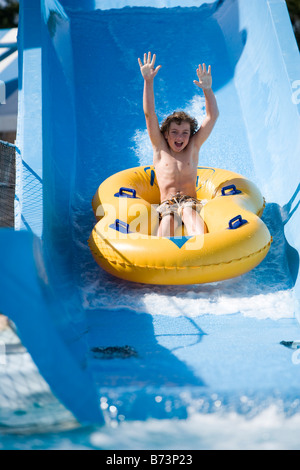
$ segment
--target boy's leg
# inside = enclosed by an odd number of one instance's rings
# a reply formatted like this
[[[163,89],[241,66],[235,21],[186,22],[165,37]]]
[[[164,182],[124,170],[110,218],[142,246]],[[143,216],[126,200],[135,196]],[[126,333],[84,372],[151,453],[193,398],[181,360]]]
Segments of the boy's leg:
[[[194,209],[190,206],[187,206],[183,208],[182,213],[182,220],[187,231],[188,236],[200,235],[204,234],[208,232],[207,227],[203,219],[199,213]]]
[[[162,218],[158,229],[158,236],[163,237],[174,237],[177,228],[181,223],[181,221],[179,217],[173,213],[175,212],[164,215]]]

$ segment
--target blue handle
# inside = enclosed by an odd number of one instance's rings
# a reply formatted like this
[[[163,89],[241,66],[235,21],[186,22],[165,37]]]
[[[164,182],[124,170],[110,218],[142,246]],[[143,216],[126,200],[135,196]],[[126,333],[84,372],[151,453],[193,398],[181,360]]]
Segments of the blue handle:
[[[114,229],[122,233],[130,233],[129,226],[130,225],[120,219],[116,219],[114,224],[109,225],[109,227]]]
[[[240,194],[241,192],[242,191],[238,190],[234,184],[230,185],[229,185],[222,188],[221,192],[222,196],[226,196]],[[230,192],[226,192],[229,191],[230,189]]]
[[[150,185],[152,186],[154,185],[155,177],[155,173],[154,169],[151,169],[151,167],[145,167],[144,170],[147,175],[148,175],[147,171],[150,170],[151,170],[150,175]]]
[[[240,227],[248,222],[248,221],[244,219],[243,220],[241,215],[237,215],[237,216],[233,218],[229,221],[229,225],[228,229],[233,230],[234,230]]]
[[[123,197],[132,198],[136,198],[136,190],[132,188],[121,187],[118,193],[114,194],[115,197]]]

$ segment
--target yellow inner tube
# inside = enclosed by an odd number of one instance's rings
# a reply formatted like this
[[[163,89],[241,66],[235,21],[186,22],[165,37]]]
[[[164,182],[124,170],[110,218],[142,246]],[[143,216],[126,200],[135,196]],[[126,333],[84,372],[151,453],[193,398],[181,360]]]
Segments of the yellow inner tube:
[[[196,184],[197,198],[208,201],[200,211],[208,229],[208,234],[186,237],[181,229],[171,238],[156,236],[159,221],[156,209],[160,202],[160,195],[153,166],[145,166],[125,170],[111,176],[101,184],[93,198],[92,206],[98,222],[93,229],[88,242],[92,253],[97,263],[105,270],[115,276],[130,281],[149,284],[196,284],[220,281],[242,275],[257,266],[267,256],[271,243],[271,236],[267,227],[260,218],[264,210],[265,202],[259,190],[252,182],[240,175],[223,169],[204,167],[198,167]]]

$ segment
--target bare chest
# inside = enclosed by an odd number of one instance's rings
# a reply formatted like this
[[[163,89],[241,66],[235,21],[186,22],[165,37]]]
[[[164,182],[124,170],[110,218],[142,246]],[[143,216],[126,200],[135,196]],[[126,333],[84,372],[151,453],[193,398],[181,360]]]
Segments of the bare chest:
[[[156,161],[155,166],[155,171],[159,188],[161,193],[161,199],[166,200],[172,195],[179,192],[194,197],[196,191],[195,186],[198,162],[198,154],[196,159],[192,153],[187,153],[174,156],[162,151],[159,160]]]
[[[162,149],[159,160],[155,163],[156,172],[162,175],[174,177],[177,175],[179,177],[186,178],[193,177],[197,171],[198,160],[198,156],[195,156],[192,151],[187,152],[178,154],[174,156],[167,152]]]

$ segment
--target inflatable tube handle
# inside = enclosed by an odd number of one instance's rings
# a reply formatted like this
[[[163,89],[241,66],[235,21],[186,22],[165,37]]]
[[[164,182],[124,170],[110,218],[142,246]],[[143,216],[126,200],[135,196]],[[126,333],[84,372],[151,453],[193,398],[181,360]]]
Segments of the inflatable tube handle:
[[[229,225],[228,229],[233,230],[234,230],[240,227],[248,222],[248,221],[244,219],[243,220],[241,215],[237,215],[237,216],[233,218],[229,221]]]
[[[120,219],[116,219],[114,224],[111,224],[109,227],[114,229],[122,233],[130,233],[129,226],[130,225]]]
[[[121,197],[136,198],[136,190],[132,188],[122,187],[119,190],[119,192],[114,194],[115,197]],[[129,194],[127,193],[131,193],[131,195]]]
[[[238,190],[234,184],[230,185],[229,185],[222,188],[221,193],[222,196],[226,196],[240,194],[241,192],[242,191]],[[229,191],[230,189],[230,192],[226,192]]]

